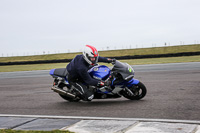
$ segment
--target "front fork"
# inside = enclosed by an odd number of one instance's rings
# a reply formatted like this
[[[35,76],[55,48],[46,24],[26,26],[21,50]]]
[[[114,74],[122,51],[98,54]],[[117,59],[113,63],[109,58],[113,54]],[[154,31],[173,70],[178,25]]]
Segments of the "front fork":
[[[132,78],[131,80],[127,81],[123,80],[125,81],[118,81],[116,80],[118,79],[114,78],[111,83],[111,88],[114,90],[111,92],[116,93],[120,91],[120,87],[122,91],[123,90],[129,93],[129,95],[133,96],[134,94],[131,89],[133,87],[135,86],[133,85],[137,85],[140,81],[136,79]]]
[[[129,96],[136,96],[139,90],[137,90],[137,85],[138,85],[140,81],[136,79],[133,78],[129,81],[128,82],[125,87],[125,90],[128,92]]]

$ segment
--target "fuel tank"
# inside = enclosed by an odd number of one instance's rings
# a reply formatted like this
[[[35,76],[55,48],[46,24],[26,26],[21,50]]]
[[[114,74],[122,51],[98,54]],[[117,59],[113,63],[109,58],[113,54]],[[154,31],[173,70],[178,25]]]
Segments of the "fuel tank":
[[[108,67],[103,65],[98,65],[100,66],[95,66],[88,70],[88,71],[92,78],[93,77],[94,79],[105,80],[110,76],[111,71]]]

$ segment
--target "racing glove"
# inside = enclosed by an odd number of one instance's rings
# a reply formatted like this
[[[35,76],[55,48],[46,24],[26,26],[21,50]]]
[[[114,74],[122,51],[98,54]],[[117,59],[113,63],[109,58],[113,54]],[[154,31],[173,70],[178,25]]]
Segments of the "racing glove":
[[[108,58],[108,63],[110,63],[114,64],[116,60],[117,59],[112,58],[114,59]]]

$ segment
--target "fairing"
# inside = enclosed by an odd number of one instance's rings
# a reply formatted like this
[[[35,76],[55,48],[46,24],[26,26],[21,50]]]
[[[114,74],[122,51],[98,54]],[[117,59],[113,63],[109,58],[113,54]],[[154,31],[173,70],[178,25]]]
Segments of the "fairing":
[[[49,74],[53,76],[54,74],[55,69],[51,69],[49,73]]]
[[[113,65],[112,71],[115,72],[120,73],[123,79],[125,80],[129,80],[133,78],[134,76],[134,70],[129,64],[120,62],[121,61],[116,61],[114,67]]]
[[[131,80],[127,81],[123,80],[123,81],[116,83],[115,81],[118,79],[114,78],[111,83],[111,87],[121,86],[122,88],[127,87],[129,88],[133,86],[133,85],[137,85],[139,82],[139,80],[132,78]]]
[[[101,65],[100,66],[96,66],[92,68],[88,71],[91,76],[92,77],[96,79],[102,80],[106,80],[110,75],[110,70],[107,66]]]

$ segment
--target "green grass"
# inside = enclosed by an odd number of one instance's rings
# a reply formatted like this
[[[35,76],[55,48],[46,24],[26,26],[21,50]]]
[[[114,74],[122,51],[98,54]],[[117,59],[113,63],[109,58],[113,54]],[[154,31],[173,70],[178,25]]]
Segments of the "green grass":
[[[1,131],[0,129],[0,133],[72,133],[74,132],[64,131],[57,130],[49,131],[27,131],[17,130],[3,129]]]
[[[121,60],[119,61],[126,62],[131,65],[151,64],[155,64],[170,63],[191,62],[200,62],[200,56],[184,56],[180,57],[176,57],[160,58],[140,59],[125,60]],[[4,66],[0,66],[0,72],[6,72],[19,71],[23,71],[40,70],[49,70],[55,68],[64,68],[69,63],[54,63],[52,64],[42,64],[24,65],[14,65]],[[111,66],[111,64],[103,63],[98,63],[104,65]]]
[[[128,64],[135,65],[150,64],[158,64],[171,63],[175,63],[190,62],[200,62],[200,56],[183,56],[181,57],[175,57],[159,58],[143,59],[127,60],[122,60],[123,62],[127,62]]]
[[[129,56],[136,55],[141,55],[158,54],[176,53],[185,52],[199,52],[200,50],[200,44],[196,44],[194,45],[189,45],[173,46],[163,47],[147,48],[131,49],[117,50],[103,51],[99,51],[100,56],[107,57],[111,57],[126,56],[131,55]],[[77,54],[81,54],[80,52],[78,53],[72,53],[54,54],[45,55],[27,56],[7,57],[0,57],[0,62],[11,62],[28,61],[47,60],[67,59],[71,59],[75,57]]]
[[[163,47],[147,48],[131,49],[120,50],[104,51],[100,52],[100,55],[103,56],[107,57],[107,56],[111,57],[124,56],[140,55],[144,55],[159,54],[177,53],[186,52],[199,52],[200,50],[200,44],[195,44],[197,45],[189,45],[173,46]]]
[[[180,46],[160,47],[152,48],[132,49],[119,50],[105,51],[100,51],[100,56],[107,57],[127,56],[128,55],[139,55],[160,54],[172,53],[189,52],[199,52],[200,50],[200,44],[195,44],[197,45],[184,45]],[[200,56],[183,56],[181,57],[158,58],[140,59],[125,60],[122,60],[122,62],[127,62],[127,63],[132,65],[147,64],[157,64],[166,63],[187,62],[200,62]],[[14,65],[0,66],[0,72],[24,71],[39,70],[49,70],[55,68],[64,68],[69,63],[55,63],[51,64],[43,64],[23,65]],[[0,62],[7,62],[26,61],[45,60],[66,59],[70,59],[74,58],[77,54],[82,54],[80,53],[68,53],[70,54],[65,53],[67,54],[62,54],[42,55],[33,56],[13,57],[0,57]]]

